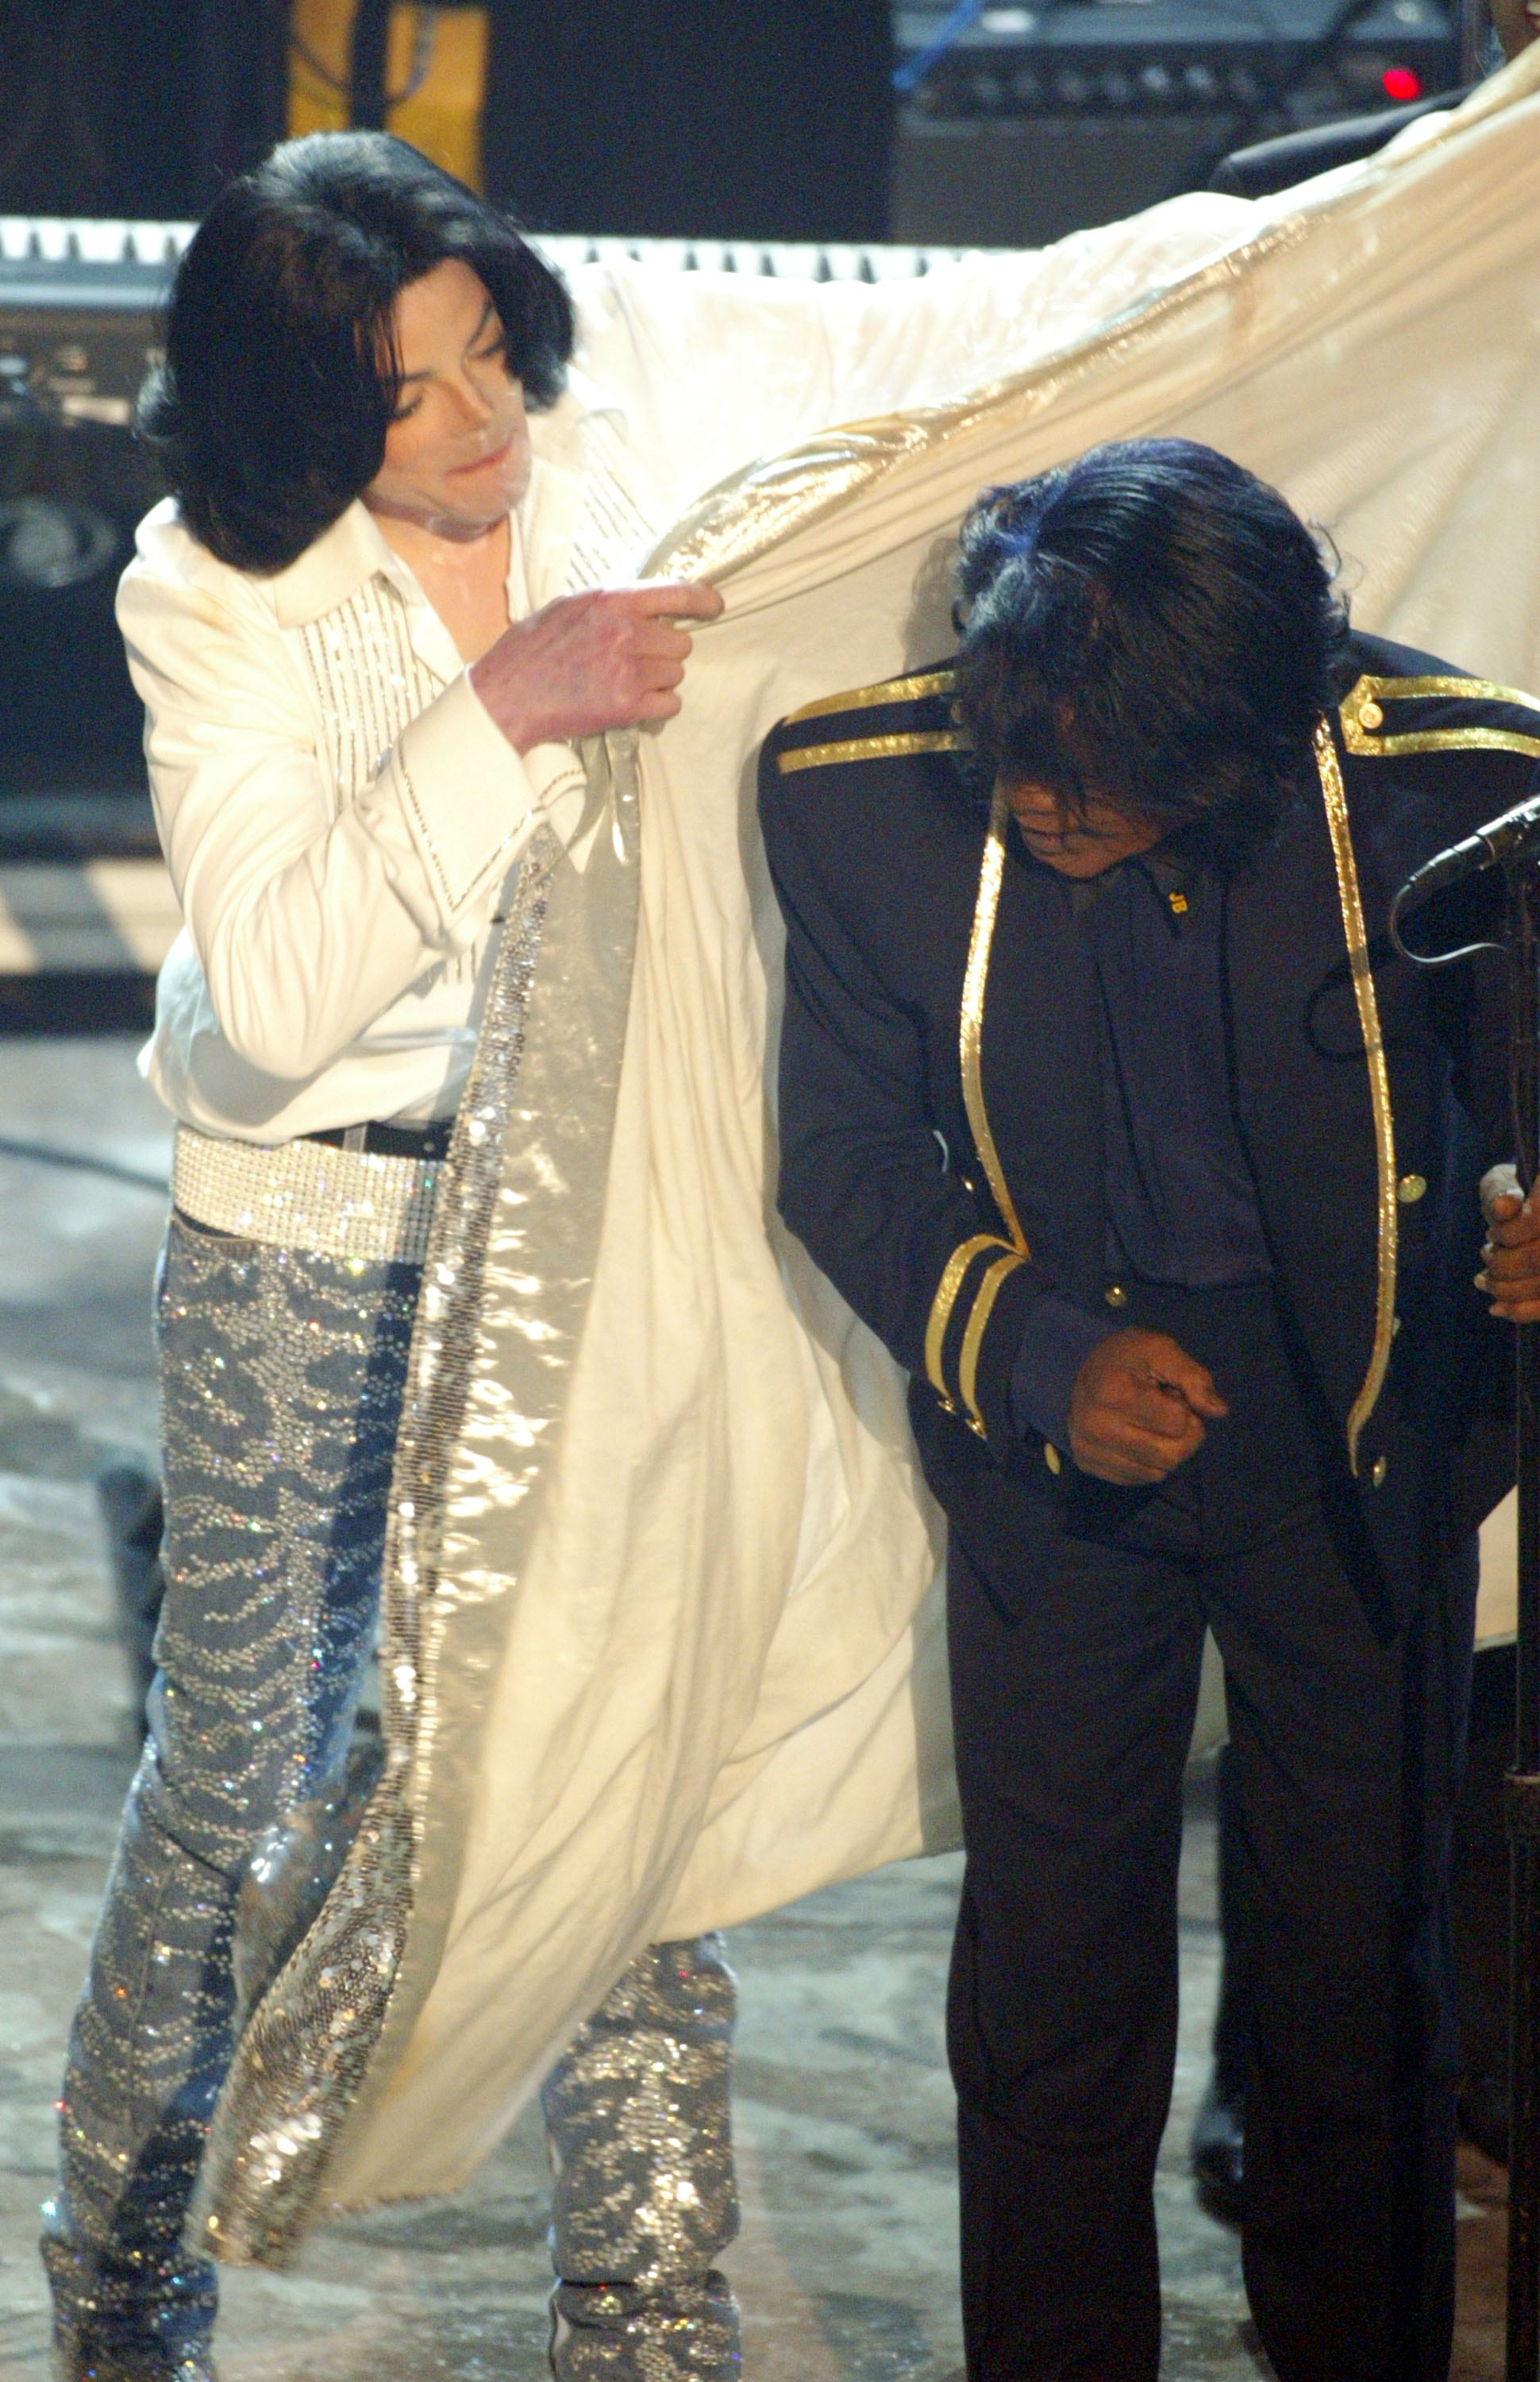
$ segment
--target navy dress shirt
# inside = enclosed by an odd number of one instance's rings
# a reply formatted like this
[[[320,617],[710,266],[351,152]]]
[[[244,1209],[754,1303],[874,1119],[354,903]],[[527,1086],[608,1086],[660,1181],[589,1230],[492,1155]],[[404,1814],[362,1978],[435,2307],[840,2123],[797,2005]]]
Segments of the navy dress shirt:
[[[1234,1119],[1225,1032],[1222,961],[1223,889],[1214,876],[1151,853],[1088,880],[1069,880],[1037,864],[1035,898],[1068,901],[1094,953],[1102,1005],[1102,1110],[1108,1274],[1197,1290],[1265,1281],[1271,1268],[1254,1186]],[[1017,1426],[1063,1446],[1073,1381],[1090,1350],[1120,1326],[1105,1310],[1096,1315],[1055,1292],[1037,1302],[1012,1371],[1012,1406]]]

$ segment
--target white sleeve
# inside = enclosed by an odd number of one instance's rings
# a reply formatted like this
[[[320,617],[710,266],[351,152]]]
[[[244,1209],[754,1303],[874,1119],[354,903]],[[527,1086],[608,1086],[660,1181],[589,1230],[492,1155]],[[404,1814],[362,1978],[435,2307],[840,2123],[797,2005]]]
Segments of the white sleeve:
[[[634,436],[666,478],[687,459],[690,498],[732,470],[837,424],[948,400],[1062,350],[1138,302],[1238,247],[1261,226],[1255,203],[1208,192],[1168,201],[1127,221],[1075,234],[1042,251],[972,254],[926,273],[879,283],[809,281],[624,264],[581,268],[572,277],[584,337],[581,361],[598,381],[623,389]]]
[[[146,752],[163,847],[222,1033],[238,1053],[263,1073],[294,1081],[313,1075],[396,1000],[435,958],[470,938],[490,912],[507,871],[536,822],[526,768],[461,676],[406,729],[356,801],[340,809],[315,744],[313,714],[281,632],[252,590],[250,614],[226,606],[209,590],[137,565],[128,567],[117,608],[133,679],[147,709]]]

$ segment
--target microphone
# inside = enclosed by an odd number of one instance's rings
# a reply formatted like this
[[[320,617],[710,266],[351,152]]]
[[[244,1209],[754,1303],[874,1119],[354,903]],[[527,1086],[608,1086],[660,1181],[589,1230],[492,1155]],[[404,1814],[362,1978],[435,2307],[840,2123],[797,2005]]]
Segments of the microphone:
[[[1396,897],[1393,913],[1399,917],[1436,894],[1471,876],[1508,862],[1526,860],[1540,853],[1540,796],[1535,794],[1423,865],[1410,876]]]

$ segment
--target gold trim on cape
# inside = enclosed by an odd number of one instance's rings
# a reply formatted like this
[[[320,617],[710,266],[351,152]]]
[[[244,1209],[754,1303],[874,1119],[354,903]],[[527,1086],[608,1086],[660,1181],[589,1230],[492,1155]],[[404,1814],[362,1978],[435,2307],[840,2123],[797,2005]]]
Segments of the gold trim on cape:
[[[406,1976],[409,1936],[423,1918],[423,1786],[445,1720],[437,1672],[434,1613],[450,1450],[463,1430],[490,1236],[514,1087],[521,1076],[529,1015],[562,848],[544,828],[524,853],[471,1068],[441,1171],[397,1439],[382,1575],[380,1665],[385,1767],[334,1880],[275,1977],[261,1980],[215,2105],[189,2231],[226,2264],[289,2265],[324,2189],[341,2141],[380,2069],[382,2050],[416,2011]]]
[[[832,764],[893,758],[961,749],[966,742],[959,730],[915,731],[833,742],[778,753],[777,770],[785,775]]]
[[[318,1912],[250,2013],[215,2106],[189,2235],[224,2263],[287,2266],[384,2093],[434,1979],[458,1885],[458,1842],[446,1828],[463,1808],[507,1608],[535,1523],[590,1292],[601,1208],[569,1197],[570,1169],[586,1161],[602,1173],[617,1097],[639,899],[635,732],[615,735],[590,747],[590,807],[608,821],[581,878],[547,828],[526,849],[439,1184],[397,1441],[380,1595],[384,1771]],[[467,1565],[468,1536],[490,1503],[507,1516],[497,1558]],[[504,1392],[494,1408],[479,1409],[474,1389],[492,1373]],[[543,1119],[561,1118],[559,1155]],[[506,1221],[510,1191],[517,1194],[518,1225]],[[546,1253],[537,1274],[526,1251]]]
[[[1322,717],[1314,731],[1314,750],[1331,844],[1354,993],[1367,1063],[1377,1164],[1377,1256],[1375,1322],[1369,1368],[1346,1421],[1350,1470],[1357,1478],[1360,1437],[1380,1396],[1388,1366],[1395,1324],[1398,1246],[1398,1209],[1394,1136],[1387,1069],[1342,774],[1328,720]]]
[[[982,1029],[990,955],[1003,879],[1008,812],[998,788],[994,796],[983,858],[962,997],[959,1042],[963,1098],[970,1126],[997,1209],[1015,1250],[1024,1258],[1031,1253],[1008,1189],[987,1115],[982,1083]]]
[[[791,725],[813,718],[863,709],[899,704],[952,693],[956,683],[956,670],[950,668],[922,674],[882,681],[816,700],[788,713],[782,725]]]

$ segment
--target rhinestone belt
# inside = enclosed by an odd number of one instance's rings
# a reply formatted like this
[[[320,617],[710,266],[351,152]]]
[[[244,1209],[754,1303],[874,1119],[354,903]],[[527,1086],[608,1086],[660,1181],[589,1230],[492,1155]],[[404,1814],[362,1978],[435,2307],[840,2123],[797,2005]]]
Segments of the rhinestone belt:
[[[439,1161],[342,1148],[302,1137],[268,1148],[204,1135],[179,1125],[176,1134],[172,1189],[174,1204],[191,1222],[236,1236],[343,1259],[421,1265],[425,1259]]]

